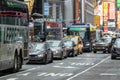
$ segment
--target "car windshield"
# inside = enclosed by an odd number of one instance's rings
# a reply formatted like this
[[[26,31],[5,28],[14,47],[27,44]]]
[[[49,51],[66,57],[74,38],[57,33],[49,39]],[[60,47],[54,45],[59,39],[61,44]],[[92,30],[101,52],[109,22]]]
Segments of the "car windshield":
[[[44,50],[45,48],[44,44],[36,43],[37,44],[33,44],[35,45],[35,49],[38,50]]]
[[[29,48],[30,50],[34,48],[34,44],[29,43]]]
[[[70,38],[63,38],[63,41],[70,41],[72,39]]]
[[[50,47],[59,47],[60,45],[60,41],[50,41],[52,42],[47,42],[47,45]]]
[[[116,39],[115,44],[117,47],[120,47],[120,39]]]
[[[72,40],[70,41],[72,41],[76,43],[78,39],[78,37],[74,37],[70,39]]]
[[[96,42],[101,42],[110,43],[112,39],[113,38],[103,38],[99,40]]]
[[[67,47],[72,46],[74,44],[70,41],[66,41],[65,43],[64,41],[64,45]]]

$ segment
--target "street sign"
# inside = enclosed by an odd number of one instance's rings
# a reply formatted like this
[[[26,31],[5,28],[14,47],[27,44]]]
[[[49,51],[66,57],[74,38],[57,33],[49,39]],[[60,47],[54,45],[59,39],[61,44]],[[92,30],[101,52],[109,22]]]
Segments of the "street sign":
[[[44,15],[47,16],[49,15],[49,4],[50,3],[46,2],[44,4]]]

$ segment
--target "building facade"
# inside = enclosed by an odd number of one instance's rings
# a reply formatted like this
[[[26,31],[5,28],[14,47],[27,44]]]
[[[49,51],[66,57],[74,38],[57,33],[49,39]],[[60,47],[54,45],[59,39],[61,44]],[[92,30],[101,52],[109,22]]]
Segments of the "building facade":
[[[94,0],[86,0],[85,3],[85,17],[84,15],[85,19],[85,23],[89,23],[94,24]]]

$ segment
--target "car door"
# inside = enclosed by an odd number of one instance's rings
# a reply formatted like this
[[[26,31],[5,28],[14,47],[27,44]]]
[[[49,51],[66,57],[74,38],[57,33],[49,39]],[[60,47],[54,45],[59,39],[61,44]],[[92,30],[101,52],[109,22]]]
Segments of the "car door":
[[[63,42],[61,42],[61,44],[63,51],[64,57],[68,56],[67,55],[67,50]]]
[[[116,42],[116,48],[117,54],[120,54],[120,40]]]
[[[115,42],[116,38],[112,38],[110,45],[110,49],[112,47]]]

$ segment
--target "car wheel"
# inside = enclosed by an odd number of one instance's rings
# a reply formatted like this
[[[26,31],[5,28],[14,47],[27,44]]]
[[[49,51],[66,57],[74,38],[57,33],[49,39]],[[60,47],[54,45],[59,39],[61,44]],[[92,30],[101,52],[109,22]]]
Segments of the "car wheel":
[[[74,53],[73,51],[72,56],[73,57],[75,57],[75,53],[77,52]]]
[[[103,51],[103,53],[106,53],[106,51]]]
[[[51,59],[50,63],[54,62],[53,61],[53,53],[51,53]]]
[[[66,51],[64,58],[67,58],[68,57],[68,53]]]
[[[112,49],[109,49],[108,52],[108,53],[112,52],[110,50]]]
[[[111,54],[111,59],[116,59],[116,56],[112,55]]]
[[[89,49],[89,52],[93,51],[92,50],[91,46]]]
[[[97,53],[97,51],[92,51],[95,53]]]
[[[60,58],[62,60],[64,58],[63,53],[62,51]]]
[[[45,55],[43,60],[43,64],[47,64],[47,55]]]

